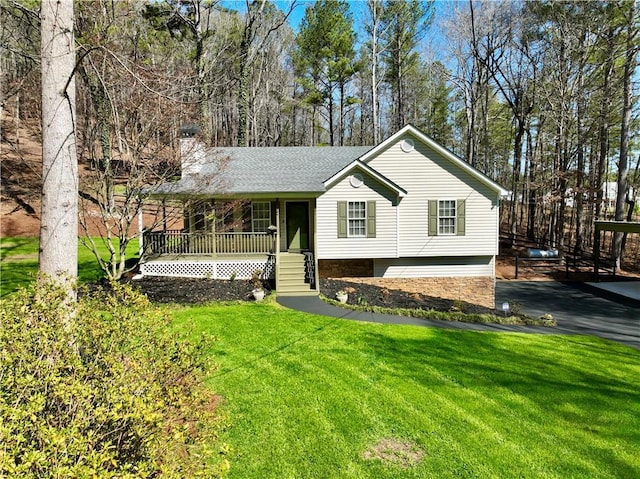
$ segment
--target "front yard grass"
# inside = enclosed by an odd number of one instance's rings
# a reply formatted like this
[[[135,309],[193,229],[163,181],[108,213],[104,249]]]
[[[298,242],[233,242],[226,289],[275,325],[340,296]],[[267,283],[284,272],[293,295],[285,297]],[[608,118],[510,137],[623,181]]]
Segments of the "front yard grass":
[[[309,315],[270,304],[238,304],[175,308],[172,313],[181,325],[194,320],[192,334],[207,332],[219,338],[210,353],[219,366],[209,377],[209,387],[223,398],[221,407],[232,425],[221,439],[232,447],[230,478],[514,478],[640,478],[640,351],[600,339],[588,337],[466,332],[440,329],[362,323]],[[376,445],[407,444],[376,459]],[[417,454],[408,457],[406,448]]]
[[[0,239],[0,297],[6,296],[21,287],[25,287],[33,281],[38,271],[38,253],[39,237],[7,237]],[[103,277],[104,273],[100,268],[94,255],[89,249],[80,243],[78,247],[78,279],[80,283],[96,281]],[[102,256],[107,258],[109,253],[98,238],[97,242]],[[132,243],[129,250],[131,257],[138,253],[136,248]]]
[[[177,333],[214,334],[218,339],[210,353],[218,367],[209,374],[208,386],[221,397],[220,414],[231,424],[220,440],[231,446],[231,478],[580,478],[640,478],[640,351],[593,337],[472,332],[354,322],[291,311],[269,301],[263,304],[247,303],[217,304],[194,307],[167,306],[167,312],[177,320]],[[32,280],[26,272],[37,270],[37,239],[2,239],[1,292],[2,296]],[[100,272],[86,249],[80,260],[81,279],[89,281]]]

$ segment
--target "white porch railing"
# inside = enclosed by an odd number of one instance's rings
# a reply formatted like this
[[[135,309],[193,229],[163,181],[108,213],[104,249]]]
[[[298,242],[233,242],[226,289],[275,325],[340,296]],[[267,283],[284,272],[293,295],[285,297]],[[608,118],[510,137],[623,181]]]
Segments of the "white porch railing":
[[[274,236],[264,233],[247,233],[241,232],[207,233],[203,232],[191,233],[178,230],[168,230],[166,231],[149,231],[144,233],[143,240],[145,254],[150,255],[175,254],[182,255],[235,255],[268,254],[274,248]]]

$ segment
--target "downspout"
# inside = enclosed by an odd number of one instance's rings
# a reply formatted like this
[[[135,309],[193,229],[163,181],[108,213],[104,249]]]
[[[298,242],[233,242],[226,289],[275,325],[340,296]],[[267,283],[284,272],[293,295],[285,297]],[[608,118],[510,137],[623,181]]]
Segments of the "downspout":
[[[320,288],[319,277],[319,270],[317,248],[317,209],[316,198],[314,198],[312,202],[313,208],[313,256],[314,264],[315,286],[315,290],[319,292]]]
[[[396,258],[400,258],[400,204],[401,200],[400,195],[397,196],[396,215]]]
[[[276,230],[276,245],[274,253],[275,255],[275,280],[276,292],[278,288],[278,284],[280,276],[280,228],[280,200],[276,198],[276,225],[278,226]]]

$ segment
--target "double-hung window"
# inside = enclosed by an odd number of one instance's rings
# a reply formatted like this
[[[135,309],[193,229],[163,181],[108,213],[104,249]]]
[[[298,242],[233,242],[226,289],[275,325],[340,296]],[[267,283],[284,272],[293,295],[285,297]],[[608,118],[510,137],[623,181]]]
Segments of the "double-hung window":
[[[438,200],[438,235],[456,235],[456,229],[457,209],[456,200]]]
[[[429,200],[428,225],[428,232],[429,236],[436,236],[440,235],[445,236],[464,236],[466,232],[465,206],[466,204],[466,199],[453,199],[435,200]]]
[[[348,237],[366,237],[367,235],[366,225],[367,221],[366,206],[366,202],[362,201],[348,201]]]
[[[251,206],[252,206],[252,232],[266,232],[271,224],[271,206],[269,202],[253,202]]]
[[[367,201],[337,201],[337,238],[376,238],[376,200],[369,200]]]

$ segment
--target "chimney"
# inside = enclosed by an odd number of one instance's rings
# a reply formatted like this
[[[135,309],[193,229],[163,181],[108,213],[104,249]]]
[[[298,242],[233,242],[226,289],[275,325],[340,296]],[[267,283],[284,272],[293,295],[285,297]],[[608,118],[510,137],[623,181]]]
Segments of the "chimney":
[[[201,130],[196,124],[185,124],[180,129],[181,136],[180,141],[181,171],[181,175],[183,178],[190,175],[199,173],[204,162],[205,157],[204,146],[196,137]]]

